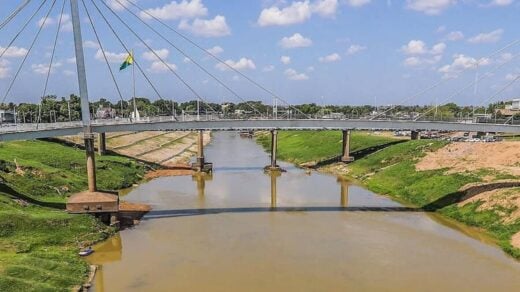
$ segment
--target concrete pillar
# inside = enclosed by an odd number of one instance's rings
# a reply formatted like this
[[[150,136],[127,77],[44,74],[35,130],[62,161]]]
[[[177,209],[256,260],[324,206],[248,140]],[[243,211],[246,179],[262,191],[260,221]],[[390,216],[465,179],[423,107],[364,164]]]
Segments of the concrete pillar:
[[[274,169],[278,167],[277,164],[277,143],[278,139],[277,134],[277,130],[271,130],[271,165],[270,165],[272,169]]]
[[[419,140],[420,138],[420,132],[418,131],[411,131],[411,140]]]
[[[118,214],[116,213],[111,213],[110,216],[110,225],[112,226],[117,224],[118,222]]]
[[[85,139],[84,137],[87,162],[87,166],[88,186],[89,192],[96,192],[97,190],[96,182],[95,155],[94,138],[93,134],[85,134]]]
[[[198,143],[197,165],[201,171],[204,169],[205,162],[204,153],[204,140],[203,136],[204,132],[201,130],[199,130],[198,135]]]
[[[98,138],[98,151],[99,155],[105,155],[106,153],[106,134],[104,133],[99,133]]]
[[[350,137],[351,131],[349,130],[344,130],[342,131],[343,137],[342,156],[341,159],[342,162],[351,162],[355,159],[354,158],[350,156]]]

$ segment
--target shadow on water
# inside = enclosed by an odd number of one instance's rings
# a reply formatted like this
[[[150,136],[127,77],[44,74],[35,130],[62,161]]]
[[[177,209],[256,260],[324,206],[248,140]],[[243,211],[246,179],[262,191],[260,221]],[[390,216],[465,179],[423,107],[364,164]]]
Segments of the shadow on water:
[[[375,207],[353,206],[348,206],[348,198],[350,181],[340,178],[336,179],[340,186],[340,206],[323,206],[277,207],[277,182],[282,173],[279,172],[273,172],[269,174],[271,185],[271,198],[270,207],[243,207],[221,208],[196,208],[184,209],[162,210],[157,210],[149,212],[142,220],[146,220],[190,216],[211,215],[231,213],[252,213],[275,212],[366,212],[424,212],[423,209],[417,208],[396,206],[388,207]],[[202,207],[205,195],[206,182],[213,180],[212,174],[202,174],[200,175],[195,175],[191,178],[197,185],[198,198],[201,202]]]

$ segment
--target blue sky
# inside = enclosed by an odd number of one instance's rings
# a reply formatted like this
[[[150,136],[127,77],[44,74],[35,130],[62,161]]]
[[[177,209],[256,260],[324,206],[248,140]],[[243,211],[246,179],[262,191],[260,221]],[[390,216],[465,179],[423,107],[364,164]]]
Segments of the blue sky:
[[[431,104],[435,102],[452,101],[462,104],[477,104],[520,97],[520,82],[514,83],[493,99],[494,95],[520,74],[520,63],[516,56],[520,50],[520,43],[487,57],[520,38],[519,28],[520,0],[409,0],[405,1],[345,0],[268,0],[254,1],[232,0],[131,0],[217,55],[229,64],[270,89],[291,103],[313,102],[331,104],[396,104]],[[108,5],[114,8],[159,55],[203,97],[214,102],[230,101],[239,102],[236,98],[127,12],[114,0],[107,0]],[[57,2],[6,101],[37,101],[42,94],[52,47],[63,0]],[[104,8],[99,0],[95,0],[110,20],[127,46],[135,51],[136,60],[157,87],[162,97],[181,101],[193,99],[194,95],[141,43]],[[67,2],[48,91],[59,96],[78,93],[70,18],[70,6]],[[243,97],[271,103],[273,98],[213,60],[141,13],[142,18]],[[103,97],[117,102],[118,96],[84,11],[81,6],[82,24],[90,98],[94,100]],[[49,0],[8,52],[0,60],[0,96],[3,97],[20,64],[52,1]],[[125,58],[125,51],[112,34],[89,0],[85,0],[99,32],[124,97],[131,98],[131,70],[119,71],[119,65]],[[39,5],[40,1],[32,1],[22,13],[0,31],[0,53]],[[142,75],[137,73],[137,95],[158,98]],[[0,19],[5,19],[22,1],[1,1]],[[416,93],[439,82],[439,86],[418,97],[409,99]],[[482,79],[476,87],[471,85],[477,76]],[[460,94],[452,94],[466,87]]]

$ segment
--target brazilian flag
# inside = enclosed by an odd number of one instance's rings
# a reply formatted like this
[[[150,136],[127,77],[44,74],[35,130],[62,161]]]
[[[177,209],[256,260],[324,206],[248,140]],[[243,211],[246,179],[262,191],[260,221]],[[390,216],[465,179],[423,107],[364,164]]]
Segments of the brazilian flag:
[[[133,65],[134,61],[133,54],[129,54],[127,58],[125,60],[121,65],[120,67],[120,71],[124,70],[125,69],[131,65]]]

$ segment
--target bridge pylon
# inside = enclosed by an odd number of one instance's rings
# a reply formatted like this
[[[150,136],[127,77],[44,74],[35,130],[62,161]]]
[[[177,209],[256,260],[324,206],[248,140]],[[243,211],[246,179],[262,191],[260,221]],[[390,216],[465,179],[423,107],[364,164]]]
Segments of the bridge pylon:
[[[283,170],[277,163],[277,156],[278,136],[278,131],[274,129],[270,131],[271,135],[271,145],[270,154],[271,160],[270,165],[266,166],[263,171],[270,172],[283,172]]]

